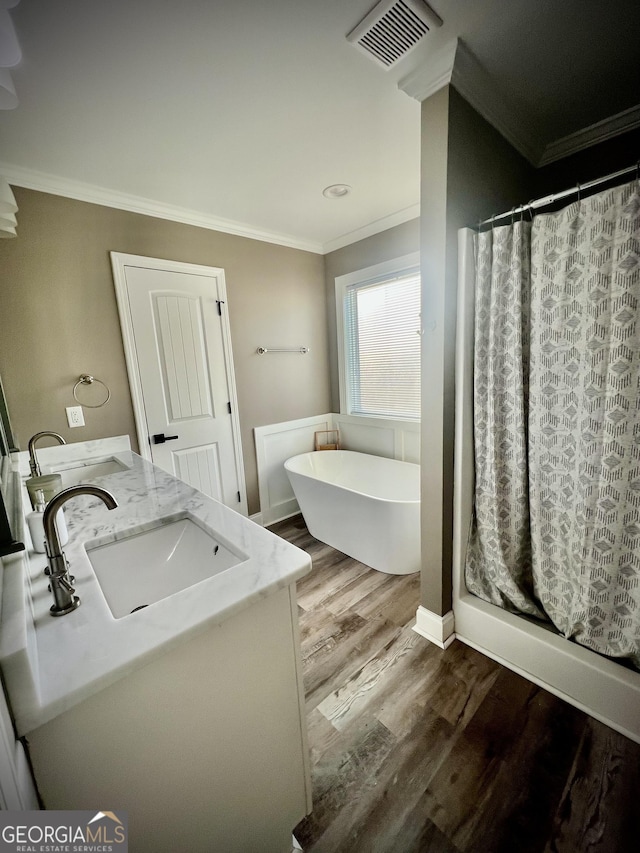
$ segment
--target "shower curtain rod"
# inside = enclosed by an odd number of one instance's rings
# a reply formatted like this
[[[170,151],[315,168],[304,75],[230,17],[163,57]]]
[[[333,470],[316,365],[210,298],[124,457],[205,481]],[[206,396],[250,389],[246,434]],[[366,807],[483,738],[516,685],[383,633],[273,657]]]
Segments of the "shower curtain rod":
[[[534,209],[545,206],[575,193],[590,189],[602,184],[635,172],[640,176],[640,161],[634,165],[608,175],[576,186],[557,193],[540,198],[519,206],[509,211],[491,217],[479,223],[478,227],[489,224],[495,224],[496,221]]]

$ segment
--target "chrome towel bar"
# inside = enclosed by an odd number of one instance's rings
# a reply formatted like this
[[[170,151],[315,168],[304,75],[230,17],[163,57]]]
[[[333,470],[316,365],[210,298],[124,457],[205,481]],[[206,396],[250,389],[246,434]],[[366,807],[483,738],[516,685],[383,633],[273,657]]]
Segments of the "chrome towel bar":
[[[259,346],[256,351],[259,354],[276,353],[295,353],[306,354],[309,352],[309,348],[304,346],[298,347],[279,348],[271,347],[267,347]]]

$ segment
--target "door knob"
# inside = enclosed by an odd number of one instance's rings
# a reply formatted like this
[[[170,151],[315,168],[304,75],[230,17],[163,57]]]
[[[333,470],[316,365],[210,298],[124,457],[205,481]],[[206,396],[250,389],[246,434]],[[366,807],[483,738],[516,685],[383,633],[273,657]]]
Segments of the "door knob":
[[[178,435],[171,436],[167,436],[163,433],[159,434],[153,434],[152,439],[154,444],[159,444],[164,443],[167,441],[179,439]]]

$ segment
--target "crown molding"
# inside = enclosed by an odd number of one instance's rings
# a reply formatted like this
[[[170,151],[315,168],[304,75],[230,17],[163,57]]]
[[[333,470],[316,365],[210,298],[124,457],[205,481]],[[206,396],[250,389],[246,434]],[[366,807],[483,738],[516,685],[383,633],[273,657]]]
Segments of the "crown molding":
[[[399,89],[416,100],[423,101],[430,97],[442,88],[451,82],[457,49],[460,42],[457,38],[446,43],[438,50],[430,54],[427,62],[420,65],[404,77],[399,80],[397,85]]]
[[[234,221],[210,216],[194,211],[129,194],[115,192],[102,187],[75,181],[0,161],[0,172],[11,185],[149,216],[203,228],[319,254],[325,254],[418,217],[420,213],[420,204],[414,205],[340,236],[324,244],[266,231]]]
[[[462,40],[454,39],[430,56],[428,61],[412,71],[398,82],[398,88],[416,100],[423,101],[447,85],[451,85],[521,154],[536,168],[544,166],[619,135],[640,127],[640,104],[545,145],[538,142],[540,135],[522,113],[500,92],[499,87]]]
[[[640,104],[628,109],[548,144],[545,148],[537,164],[539,166],[544,166],[585,149],[632,130],[640,127]]]
[[[536,143],[536,133],[534,129],[516,107],[501,93],[498,85],[464,43],[459,39],[450,83],[476,110],[488,122],[524,157],[535,166],[542,150],[542,146]]]
[[[405,223],[420,216],[420,205],[416,204],[395,213],[374,221],[367,225],[325,243],[322,250],[323,254],[327,254],[331,252],[362,240],[391,228]]]
[[[535,143],[535,133],[515,108],[500,92],[495,82],[462,40],[456,38],[430,56],[428,62],[420,66],[399,81],[398,87],[407,94],[422,102],[445,86],[450,84],[518,151],[534,166],[542,150]]]
[[[0,161],[0,172],[11,185],[48,193],[152,217],[163,219],[296,249],[322,254],[323,250],[322,244],[314,241],[302,240],[286,235],[263,230],[246,224],[213,216],[130,194],[117,192],[98,186],[71,180]]]

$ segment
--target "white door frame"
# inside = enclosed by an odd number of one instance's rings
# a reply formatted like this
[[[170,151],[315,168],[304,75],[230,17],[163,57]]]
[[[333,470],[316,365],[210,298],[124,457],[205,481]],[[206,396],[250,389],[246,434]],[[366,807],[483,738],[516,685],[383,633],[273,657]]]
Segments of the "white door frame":
[[[125,270],[127,265],[185,274],[210,276],[218,278],[219,288],[218,298],[223,305],[228,305],[227,300],[224,269],[220,268],[122,253],[111,251],[110,253],[127,369],[132,400],[136,431],[140,455],[148,461],[152,461],[140,373],[139,372]],[[238,509],[247,515],[247,497],[242,450],[240,426],[228,311],[221,309],[221,326],[225,360],[225,369],[231,403],[231,418],[236,470],[241,499]]]

